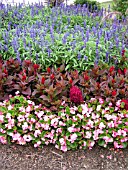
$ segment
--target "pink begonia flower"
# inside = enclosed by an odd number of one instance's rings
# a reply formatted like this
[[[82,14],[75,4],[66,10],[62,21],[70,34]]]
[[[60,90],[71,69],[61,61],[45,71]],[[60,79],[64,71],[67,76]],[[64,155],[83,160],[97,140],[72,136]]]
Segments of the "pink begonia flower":
[[[22,136],[18,133],[13,133],[12,137],[14,141],[16,140],[20,140],[18,139]]]
[[[38,118],[40,118],[44,115],[44,111],[41,111],[37,113]]]
[[[109,122],[107,124],[109,128],[113,128],[115,126],[113,121]]]
[[[118,136],[118,133],[114,131],[113,130],[112,135],[114,138]]]
[[[85,104],[81,104],[82,110],[82,114],[84,115],[88,113],[88,106],[85,102]]]
[[[89,149],[93,149],[91,148],[96,144],[94,143],[96,142],[93,141],[89,142]]]
[[[107,107],[106,106],[105,111],[109,111],[110,109],[111,108]]]
[[[0,123],[3,123],[4,121],[4,115],[0,115]]]
[[[33,118],[31,118],[30,121],[30,123],[35,123],[37,121]]]
[[[27,118],[29,117],[30,113],[26,113],[24,117]],[[28,120],[29,120],[29,119],[28,118]]]
[[[24,112],[25,112],[25,108],[22,106],[23,107],[19,107],[19,111]]]
[[[70,140],[72,144],[77,138],[77,134],[75,133],[73,134],[71,134],[70,137],[69,142]]]
[[[24,115],[19,115],[17,118],[19,122],[23,122],[25,120]]]
[[[11,114],[9,113],[7,113],[6,116],[7,119],[11,119]]]
[[[68,151],[67,150],[67,146],[66,145],[62,145],[60,149],[64,152]]]
[[[15,94],[17,95],[21,92],[18,91],[16,91]]]
[[[114,105],[110,102],[109,105],[110,106]],[[108,108],[108,110],[109,110],[109,109]]]
[[[92,113],[92,119],[96,119],[97,118],[95,113]]]
[[[104,136],[103,138],[105,141],[105,143],[112,142],[113,142],[113,138],[109,138],[108,136]]]
[[[0,132],[5,133],[6,133],[6,130],[5,130],[1,128],[0,127]]]
[[[26,122],[25,121],[23,125],[22,126],[23,131],[24,130],[28,129],[28,123]]]
[[[92,108],[88,108],[89,115],[90,114],[91,114],[93,110]]]
[[[99,103],[102,104],[104,103],[104,100],[101,98],[99,98]]]
[[[72,122],[77,122],[77,120],[76,116],[73,116],[72,120],[74,121]]]
[[[120,148],[119,145],[115,140],[114,143],[114,148]]]
[[[66,126],[66,124],[64,122],[60,121],[59,120],[59,125],[62,126]]]
[[[75,114],[75,110],[72,106],[70,109],[70,113],[73,114]]]
[[[84,117],[84,116],[80,114],[77,114],[77,115],[80,119],[81,121]]]
[[[5,137],[4,136],[0,136],[0,143],[5,144],[7,144],[7,141]]]
[[[26,109],[26,112],[30,113],[31,109],[31,107],[29,105]]]
[[[91,98],[90,101],[92,102],[98,100],[95,98]]]
[[[114,111],[118,111],[120,109],[117,107],[115,107]]]
[[[56,143],[55,148],[58,149],[59,149],[59,147]]]
[[[124,118],[124,114],[122,113],[118,113],[118,116],[122,118]]]
[[[33,101],[29,100],[27,100],[28,104],[33,105],[34,107],[35,103]]]
[[[10,104],[7,108],[8,110],[12,110],[13,108],[12,104],[11,106]]]
[[[119,107],[120,107],[121,103],[121,100],[119,100],[116,102],[116,106]]]
[[[84,141],[83,144],[84,147],[88,144]]]
[[[87,123],[87,125],[93,128],[94,122],[93,121],[89,119]]]
[[[61,145],[65,145],[66,143],[64,138],[60,138],[59,141]]]
[[[5,124],[5,127],[9,128],[7,129],[12,129],[12,128],[14,125],[14,119],[9,119],[8,122],[8,124]]]
[[[128,142],[128,137],[124,137],[126,138],[122,138],[121,140],[122,144],[124,142]]]
[[[45,137],[52,139],[53,139],[54,135],[53,133],[48,133],[50,134],[46,134]]]
[[[31,131],[33,130],[33,125],[31,125],[33,124],[29,125],[28,129]]]
[[[41,145],[41,141],[38,141],[35,145],[34,143],[34,147],[39,147]]]
[[[49,130],[50,128],[49,124],[41,124],[41,127],[45,129],[43,130]]]
[[[98,105],[96,109],[96,111],[100,111],[101,109],[101,105]]]
[[[102,129],[106,127],[102,121],[99,125],[99,128]]]
[[[62,133],[62,128],[59,128],[55,131],[58,133]]]
[[[105,114],[106,112],[107,111],[103,109],[102,112],[102,114]]]
[[[58,125],[58,118],[55,118],[51,120],[51,126],[55,126]]]
[[[35,130],[34,135],[35,137],[39,137],[37,136],[41,134],[41,131],[39,130]]]
[[[49,117],[45,115],[43,118],[46,123],[49,119]]]
[[[41,123],[37,122],[35,124],[35,129],[39,129],[41,127]]]
[[[112,155],[110,155],[106,157],[109,159],[112,159]]]
[[[29,135],[24,135],[23,138],[26,142],[30,142],[32,139],[33,138]]]
[[[49,143],[49,141],[45,141],[45,144],[48,145]]]
[[[92,135],[92,132],[86,131],[86,136],[84,136],[88,139],[90,139]]]
[[[22,138],[24,137],[19,137],[18,141],[16,142],[20,145],[25,145],[26,143],[26,141]]]
[[[104,158],[104,155],[100,155],[101,158]]]
[[[122,130],[120,128],[117,132],[119,137],[120,136],[122,135]]]

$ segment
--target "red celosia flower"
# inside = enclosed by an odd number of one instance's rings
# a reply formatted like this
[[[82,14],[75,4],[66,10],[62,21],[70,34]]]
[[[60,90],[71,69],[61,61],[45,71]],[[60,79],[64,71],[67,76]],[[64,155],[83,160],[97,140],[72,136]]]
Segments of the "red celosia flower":
[[[43,85],[45,81],[45,77],[42,77],[41,82]]]
[[[126,51],[124,50],[122,50],[122,55],[123,57]]]
[[[121,101],[125,103],[125,105],[124,107],[127,111],[128,109],[128,99],[124,99]]]
[[[115,79],[112,79],[112,80],[113,85],[116,81]]]
[[[22,77],[22,81],[25,81],[26,79],[26,75],[23,75]]]
[[[73,80],[71,79],[70,78],[69,83],[72,84]]]
[[[39,67],[39,65],[38,64],[34,64],[33,66],[36,71]]]
[[[100,83],[98,82],[96,83],[98,88],[100,88]]]
[[[113,66],[111,66],[109,70],[110,74],[111,73],[114,71],[115,67]]]
[[[5,74],[8,74],[8,72],[5,67],[3,71]]]
[[[123,74],[122,70],[120,69],[118,69],[118,72],[120,75]]]
[[[57,68],[57,71],[60,71],[60,68]]]
[[[117,93],[116,90],[113,90],[112,92],[112,96],[116,96]]]
[[[70,98],[71,102],[73,102],[77,104],[81,103],[83,100],[83,98],[81,90],[76,86],[72,86],[70,89]]]
[[[50,77],[52,79],[56,78],[55,77],[54,74],[51,74]]]
[[[84,76],[84,78],[87,82],[90,78],[86,73]]]
[[[125,73],[126,75],[127,70],[125,67],[123,71],[125,76]]]
[[[25,60],[25,62],[28,66],[29,65],[31,64],[31,60]]]
[[[120,82],[120,84],[123,84],[124,82],[123,78]]]
[[[51,71],[51,70],[48,66],[47,71],[49,74]]]

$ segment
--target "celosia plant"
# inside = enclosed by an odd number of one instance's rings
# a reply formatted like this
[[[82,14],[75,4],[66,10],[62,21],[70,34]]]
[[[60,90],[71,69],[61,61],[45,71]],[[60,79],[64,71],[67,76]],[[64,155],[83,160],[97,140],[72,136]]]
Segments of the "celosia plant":
[[[74,102],[76,104],[80,104],[83,100],[83,98],[81,90],[76,86],[72,86],[70,89],[70,98],[71,102]]]
[[[124,103],[119,99],[114,107],[112,103],[106,101],[101,98],[97,99],[93,97],[87,104],[85,102],[77,107],[76,106],[70,107],[66,106],[64,100],[60,106],[61,110],[58,112],[53,112],[47,108],[41,105],[35,105],[35,103],[28,99],[18,94],[20,92],[17,92],[15,97],[10,97],[10,99],[0,103],[0,142],[4,144],[11,143],[16,143],[22,145],[29,143],[33,143],[34,147],[43,147],[43,145],[54,144],[56,148],[61,150],[65,152],[71,149],[83,149],[87,148],[92,149],[95,144],[106,147],[110,144],[113,144],[114,148],[126,148],[128,143],[128,139],[127,135],[128,131],[128,110],[124,109]]]

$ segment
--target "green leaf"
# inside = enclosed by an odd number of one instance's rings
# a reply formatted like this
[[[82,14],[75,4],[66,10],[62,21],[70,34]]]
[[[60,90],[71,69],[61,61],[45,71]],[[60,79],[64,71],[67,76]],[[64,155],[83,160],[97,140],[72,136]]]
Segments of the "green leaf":
[[[67,105],[66,110],[66,114],[70,115],[70,109]]]
[[[15,131],[12,129],[8,129],[7,131],[7,135],[9,135]]]
[[[100,146],[104,146],[105,142],[104,140],[100,139],[98,141],[98,145]]]
[[[128,144],[128,142],[123,142],[123,144],[122,142],[123,148],[127,148]]]

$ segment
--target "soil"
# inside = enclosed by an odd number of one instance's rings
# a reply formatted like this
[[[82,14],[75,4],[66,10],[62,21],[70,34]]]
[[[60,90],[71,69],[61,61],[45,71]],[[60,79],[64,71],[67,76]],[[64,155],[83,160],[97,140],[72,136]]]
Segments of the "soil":
[[[55,149],[54,145],[45,146],[41,149],[42,148],[35,148],[31,145],[27,146],[23,146],[12,144],[14,145],[4,145],[0,144],[0,170],[127,170],[128,168],[128,148],[120,150],[116,150],[111,147],[107,148],[107,149],[97,146],[96,146],[91,150],[87,150],[89,149],[83,150],[69,151],[65,153],[61,152],[62,151]]]

